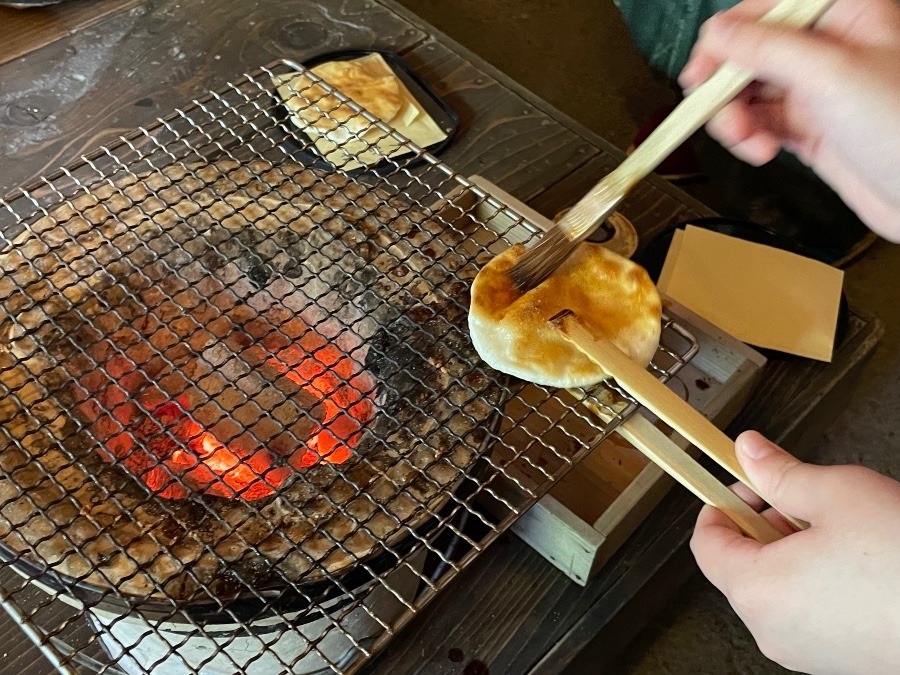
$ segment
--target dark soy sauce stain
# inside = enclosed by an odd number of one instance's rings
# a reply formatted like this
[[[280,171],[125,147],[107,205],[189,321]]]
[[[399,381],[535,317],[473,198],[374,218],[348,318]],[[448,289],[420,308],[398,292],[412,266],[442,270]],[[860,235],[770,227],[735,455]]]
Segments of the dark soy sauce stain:
[[[486,664],[478,660],[472,660],[465,668],[462,675],[489,675],[489,669]]]
[[[461,649],[457,648],[453,648],[449,650],[448,657],[451,662],[458,663],[462,662],[464,658],[464,653]]]

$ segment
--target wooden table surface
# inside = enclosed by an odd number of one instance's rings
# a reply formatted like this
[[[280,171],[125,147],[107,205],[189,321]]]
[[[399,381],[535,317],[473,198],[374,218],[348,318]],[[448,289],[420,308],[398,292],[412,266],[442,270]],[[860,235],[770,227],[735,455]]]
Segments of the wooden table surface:
[[[459,113],[460,132],[442,159],[463,174],[480,174],[549,216],[569,205],[622,158],[618,151],[389,0],[253,0],[78,0],[58,7],[25,12],[0,8],[0,194],[22,184],[139,125],[144,125],[242,73],[281,57],[300,59],[343,48],[376,48],[396,51]],[[517,538],[507,534],[483,554],[368,667],[371,672],[450,674],[554,673],[580,657],[599,671],[641,625],[641,618],[660,606],[692,570],[685,547],[699,504],[680,489],[673,492],[587,588],[578,587]],[[846,394],[846,383],[878,341],[880,323],[854,316],[850,332],[830,365],[794,359],[772,362],[760,387],[767,394],[754,399],[731,430],[753,427],[791,446]],[[623,209],[646,238],[670,224],[710,212],[668,184],[652,178],[639,187]],[[8,655],[1,672],[47,673],[51,668],[23,637],[2,616],[2,651]]]

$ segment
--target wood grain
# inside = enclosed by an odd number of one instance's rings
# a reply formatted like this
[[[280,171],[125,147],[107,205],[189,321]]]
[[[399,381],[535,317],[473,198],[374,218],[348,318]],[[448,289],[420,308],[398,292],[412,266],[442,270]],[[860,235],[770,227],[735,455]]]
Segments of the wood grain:
[[[557,323],[566,338],[614,379],[638,401],[729,472],[735,478],[754,489],[736,457],[733,441],[647,370],[638,364],[609,340],[596,340],[573,314]]]
[[[439,42],[425,39],[425,33],[379,5],[373,5],[362,15],[364,2],[345,0],[336,8],[305,3],[264,0],[237,16],[230,3],[205,9],[201,20],[197,6],[163,0],[112,17],[58,41],[16,63],[0,68],[0,76],[5,84],[6,111],[0,101],[0,155],[17,157],[17,163],[6,167],[0,179],[1,194],[137,126],[146,124],[246,71],[282,56],[302,60],[316,54],[347,48],[377,48],[397,51],[460,115],[459,133],[443,158],[462,174],[483,173],[521,198],[529,198],[597,154],[596,150],[570,129]],[[47,63],[57,63],[51,75],[44,73]],[[340,22],[340,31],[326,29],[332,22]]]
[[[109,15],[125,11],[142,3],[146,0],[81,0],[64,4],[26,9],[17,9],[6,7],[0,7],[0,64],[6,63],[38,49],[67,35],[78,31],[93,24]]]
[[[414,68],[460,116],[459,133],[451,146],[442,156],[443,160],[462,175],[482,175],[520,199],[527,200],[552,183],[562,179],[574,169],[596,155],[599,151],[570,129],[475,65],[468,62],[440,42],[430,40],[403,55]]]
[[[17,160],[5,163],[0,178],[0,195],[138,126],[146,125],[211,89],[216,89],[245,72],[282,57],[302,60],[316,54],[349,48],[376,48],[404,51],[425,39],[425,33],[383,6],[362,0],[316,3],[299,0],[261,0],[252,4],[158,0],[103,19],[14,62],[0,66],[3,91],[0,95],[0,156]]]
[[[852,388],[851,370],[870,356],[884,334],[884,326],[880,320],[851,312],[846,333],[841,338],[831,365],[797,357],[784,356],[768,362],[751,396],[751,403],[740,412],[732,426],[738,430],[771,428],[778,429],[778,437],[767,436],[771,440],[790,449],[801,459],[811,460],[814,443],[825,426],[841,411],[843,404],[833,403],[832,399],[843,400],[850,395]]]

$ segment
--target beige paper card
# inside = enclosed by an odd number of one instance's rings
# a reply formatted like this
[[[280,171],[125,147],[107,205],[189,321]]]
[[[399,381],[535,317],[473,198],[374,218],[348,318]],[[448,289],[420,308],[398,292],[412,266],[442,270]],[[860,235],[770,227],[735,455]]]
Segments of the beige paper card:
[[[674,238],[659,284],[660,291],[739,339],[753,345],[824,361],[831,361],[844,272],[820,262],[778,249],[749,242],[689,225],[682,235]]]

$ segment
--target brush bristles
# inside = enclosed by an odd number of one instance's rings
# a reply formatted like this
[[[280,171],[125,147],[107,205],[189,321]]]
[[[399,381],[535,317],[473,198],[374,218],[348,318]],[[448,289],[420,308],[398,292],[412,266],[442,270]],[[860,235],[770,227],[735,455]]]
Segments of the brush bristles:
[[[510,275],[515,285],[523,292],[530,290],[548,278],[574,251],[577,247],[579,242],[571,239],[562,228],[556,226],[542,235],[536,244],[526,250],[523,255],[510,271]]]

